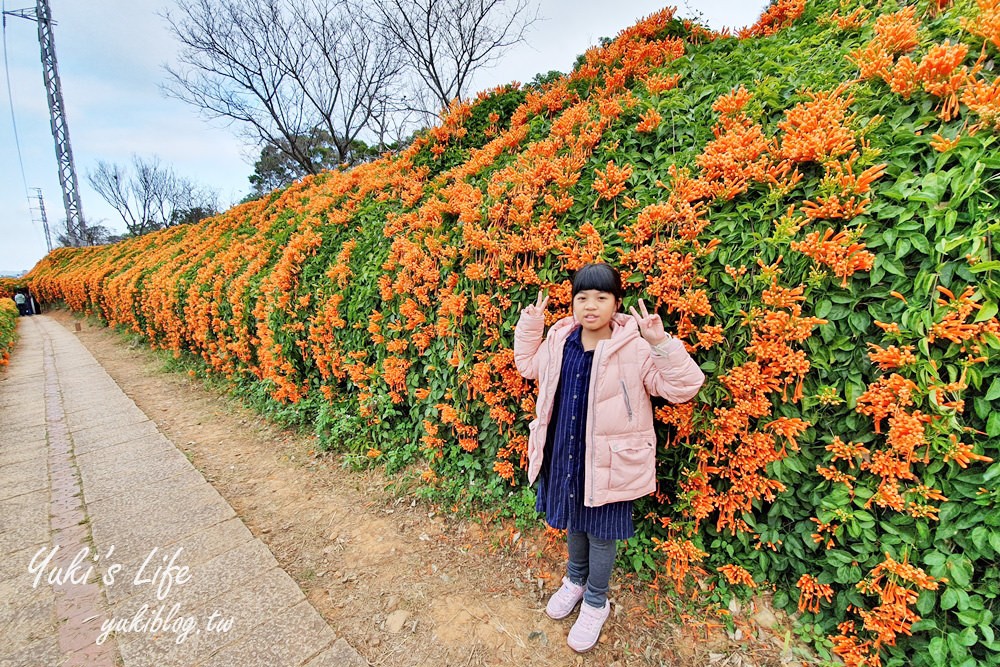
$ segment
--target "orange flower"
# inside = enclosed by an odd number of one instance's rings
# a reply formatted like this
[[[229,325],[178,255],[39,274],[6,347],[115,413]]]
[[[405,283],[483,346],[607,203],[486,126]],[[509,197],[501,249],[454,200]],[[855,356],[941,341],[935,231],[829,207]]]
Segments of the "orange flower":
[[[795,585],[800,591],[798,606],[799,612],[804,612],[809,611],[813,613],[818,613],[820,608],[820,601],[824,600],[828,603],[832,601],[833,590],[832,587],[826,584],[822,584],[814,577],[807,574],[803,574]]]
[[[848,278],[859,270],[869,271],[874,263],[875,256],[864,248],[866,244],[852,241],[864,228],[860,228],[852,232],[845,229],[834,235],[832,230],[827,229],[820,238],[820,232],[813,232],[807,235],[804,241],[791,243],[792,249],[803,253],[819,263],[830,267],[835,275],[842,278],[842,286],[846,287]]]
[[[970,33],[980,37],[993,44],[996,48],[1000,48],[1000,3],[996,0],[978,0],[978,12],[972,20],[963,17],[962,24]]]
[[[874,41],[886,49],[890,53],[894,55],[911,51],[919,45],[919,23],[915,16],[916,6],[909,6],[897,12],[890,14],[883,14],[876,19],[874,28],[875,36]]]
[[[942,99],[939,117],[946,122],[958,115],[958,94],[970,78],[967,68],[960,66],[968,53],[968,47],[962,43],[952,44],[947,40],[942,44],[932,46],[916,68],[915,77],[922,82],[924,90]]]
[[[728,583],[732,585],[745,585],[753,588],[758,587],[752,576],[747,570],[740,566],[733,564],[726,564],[717,568],[717,571],[724,576]]]
[[[916,363],[916,358],[913,352],[913,346],[905,346],[901,349],[894,346],[884,349],[876,344],[869,342],[868,347],[870,348],[869,357],[873,363],[877,364],[881,370],[893,370]]]
[[[785,132],[780,144],[779,156],[794,162],[823,161],[828,158],[850,153],[855,147],[854,133],[846,126],[854,119],[846,113],[854,100],[853,96],[842,97],[843,87],[833,91],[805,92],[810,101],[800,103],[785,112],[786,119],[778,123],[778,127]]]
[[[983,125],[991,127],[996,131],[1000,131],[1000,77],[991,83],[987,83],[977,79],[970,82],[963,92],[960,101],[981,118]]]
[[[623,167],[618,167],[613,160],[608,162],[604,171],[599,170],[595,170],[596,178],[592,187],[598,194],[598,201],[603,200],[612,200],[619,196],[626,188],[625,182],[632,174],[632,168],[630,164]]]
[[[655,131],[661,122],[662,118],[656,110],[651,108],[646,111],[641,117],[640,121],[636,127],[636,131],[640,133],[647,133]]]

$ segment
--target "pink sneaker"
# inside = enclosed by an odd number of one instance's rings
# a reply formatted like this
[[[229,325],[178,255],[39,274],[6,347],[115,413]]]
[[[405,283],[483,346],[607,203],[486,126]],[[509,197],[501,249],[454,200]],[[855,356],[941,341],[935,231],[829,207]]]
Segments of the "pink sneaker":
[[[571,613],[576,606],[583,598],[585,590],[585,586],[580,586],[573,583],[565,576],[562,580],[562,585],[560,589],[550,597],[545,610],[547,615],[551,618],[555,620],[563,619]]]
[[[570,648],[579,653],[587,652],[595,646],[597,642],[604,624],[610,614],[610,602],[606,600],[603,608],[595,608],[586,603],[582,604],[577,621],[573,625],[568,635],[567,642]]]

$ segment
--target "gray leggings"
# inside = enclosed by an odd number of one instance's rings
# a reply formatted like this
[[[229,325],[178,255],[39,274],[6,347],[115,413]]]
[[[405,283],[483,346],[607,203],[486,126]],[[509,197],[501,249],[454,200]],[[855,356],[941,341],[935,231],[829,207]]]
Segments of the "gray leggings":
[[[569,558],[567,568],[567,576],[571,582],[577,585],[586,585],[584,600],[588,605],[597,608],[603,608],[607,599],[610,577],[617,551],[617,541],[613,539],[600,539],[583,532],[568,532],[567,539]]]

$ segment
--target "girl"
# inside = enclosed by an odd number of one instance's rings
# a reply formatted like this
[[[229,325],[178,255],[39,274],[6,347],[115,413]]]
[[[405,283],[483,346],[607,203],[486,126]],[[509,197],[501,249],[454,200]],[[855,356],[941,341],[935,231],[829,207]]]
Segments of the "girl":
[[[529,484],[538,480],[536,508],[553,528],[567,530],[568,564],[562,586],[549,600],[545,611],[553,620],[567,617],[582,600],[579,616],[568,636],[568,645],[577,652],[589,651],[596,643],[610,610],[607,594],[618,541],[633,536],[632,500],[655,491],[655,434],[650,394],[683,403],[696,395],[705,377],[679,341],[666,334],[659,315],[648,313],[642,299],[630,317],[618,312],[624,292],[618,271],[605,263],[586,265],[577,272],[572,283],[572,316],[555,322],[543,340],[544,319],[548,297],[540,292],[536,303],[523,309],[515,330],[514,361],[523,377],[538,380],[537,417],[529,426],[528,459]]]

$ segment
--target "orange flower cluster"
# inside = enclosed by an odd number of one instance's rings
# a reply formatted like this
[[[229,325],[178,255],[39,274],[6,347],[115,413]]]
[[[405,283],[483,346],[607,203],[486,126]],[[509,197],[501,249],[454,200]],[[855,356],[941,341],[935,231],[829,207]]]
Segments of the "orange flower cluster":
[[[961,102],[966,105],[969,109],[980,117],[982,125],[989,128],[996,132],[1000,132],[1000,78],[990,83],[978,80],[972,81],[964,90],[961,97]],[[954,141],[956,144],[960,137],[956,137]]]
[[[1000,0],[977,0],[977,14],[969,20],[963,17],[962,25],[972,34],[982,38],[987,42],[992,43],[996,48],[1000,48]]]
[[[910,635],[912,625],[921,617],[909,607],[917,602],[918,589],[933,590],[938,589],[938,580],[928,575],[920,568],[909,564],[905,557],[899,563],[886,552],[885,560],[873,569],[866,578],[856,585],[863,594],[878,598],[878,604],[869,611],[858,609],[857,613],[862,622],[860,633],[854,620],[848,620],[838,625],[840,634],[832,637],[834,644],[833,651],[850,667],[874,667],[881,664],[879,650],[884,645],[894,645],[900,634]],[[865,633],[866,639],[861,639],[861,633]]]
[[[791,248],[808,256],[818,263],[830,267],[835,275],[842,279],[841,285],[846,287],[849,277],[859,270],[869,271],[874,263],[875,256],[865,249],[865,243],[855,241],[864,228],[853,230],[842,230],[834,236],[833,230],[827,229],[821,236],[819,232],[810,232],[802,242],[792,242]]]
[[[716,569],[727,581],[730,585],[745,585],[755,589],[757,585],[752,576],[748,571],[739,565],[731,564],[725,564]]]
[[[666,576],[672,581],[678,593],[684,589],[688,575],[700,572],[696,565],[707,556],[707,553],[698,548],[694,543],[679,536],[677,529],[671,529],[671,536],[664,540],[652,538],[656,551],[662,553],[664,560],[663,565]]]
[[[842,16],[837,9],[830,16],[820,19],[824,22],[835,25],[841,31],[854,31],[859,29],[867,23],[870,17],[870,12],[862,6],[857,8],[849,14]]]
[[[805,0],[778,0],[771,4],[754,25],[743,29],[738,32],[738,37],[742,39],[771,36],[793,23],[801,16],[805,9],[806,4]]]
[[[771,396],[779,392],[787,400],[787,387],[795,385],[791,401],[800,400],[802,381],[810,366],[804,352],[791,346],[810,337],[813,329],[826,321],[816,318],[802,316],[803,285],[790,289],[774,285],[763,293],[764,304],[772,309],[756,308],[747,316],[752,341],[746,349],[751,361],[734,368],[719,379],[731,395],[730,406],[714,408],[714,419],[704,433],[705,447],[697,450],[698,469],[689,472],[679,485],[689,496],[692,518],[699,521],[717,512],[716,529],[749,530],[739,515],[750,510],[752,503],[758,499],[770,501],[785,488],[782,483],[767,476],[768,465],[787,456],[786,446],[797,449],[796,437],[811,426],[803,420],[782,418],[764,422],[773,412]],[[725,480],[728,486],[720,491],[710,483],[714,480]]]
[[[869,342],[867,344],[870,349],[869,356],[870,360],[877,365],[882,370],[896,370],[913,364],[917,361],[916,357],[913,353],[913,346],[907,345],[901,349],[891,345],[885,349],[875,343]]]
[[[888,81],[890,77],[895,55],[909,53],[919,45],[919,22],[915,14],[915,6],[910,6],[892,14],[882,14],[876,21],[874,38],[866,45],[850,53],[847,57],[859,67],[862,80],[880,77]]]
[[[843,96],[847,86],[842,86],[834,91],[806,92],[809,101],[797,104],[785,113],[786,118],[777,126],[786,133],[781,140],[779,156],[794,162],[824,162],[828,159],[851,153],[856,144],[854,133],[848,126],[855,118],[847,115],[847,110],[854,101],[853,95]]]
[[[651,108],[642,114],[640,121],[636,127],[636,131],[640,133],[649,133],[654,132],[659,126],[662,120],[661,116],[655,109]]]
[[[808,574],[803,574],[795,585],[800,591],[798,606],[799,611],[804,613],[807,612],[818,613],[820,608],[820,601],[824,600],[829,603],[832,599],[833,591],[832,587],[827,584],[822,584],[814,577]]]
[[[602,200],[614,200],[625,191],[627,179],[631,176],[633,171],[631,165],[626,165],[623,167],[618,167],[613,161],[609,161],[606,166],[605,170],[595,170],[595,180],[593,184],[593,190],[598,193],[598,202]]]
[[[895,54],[912,52],[919,44],[919,23],[915,16],[915,7],[911,6],[894,14],[880,16],[876,22],[876,34],[872,41],[851,53],[848,57],[858,65],[862,79],[881,78],[889,85],[891,90],[907,99],[920,88],[940,99],[939,118],[947,123],[961,113],[960,103],[979,116],[984,126],[1000,132],[1000,84],[996,81],[984,81],[978,77],[986,51],[971,68],[963,64],[969,52],[968,46],[960,42],[953,44],[948,40],[941,44],[933,45],[918,63],[905,54],[895,61]],[[972,33],[996,45],[1000,40],[1000,2],[996,0],[979,0],[977,14],[971,20],[964,16],[961,21]],[[961,137],[960,133],[951,139],[935,133],[932,143],[936,150],[943,152],[955,146]],[[968,129],[970,135],[978,131],[979,125]]]
[[[983,305],[973,300],[977,290],[972,286],[967,286],[957,298],[949,289],[939,286],[938,291],[947,299],[938,299],[936,303],[943,314],[932,326],[927,337],[928,343],[933,343],[940,338],[961,346],[960,351],[968,354],[970,362],[975,363],[981,360],[982,347],[986,336],[1000,334],[1000,323],[995,316],[977,324],[966,321],[981,309]]]
[[[870,201],[865,195],[870,192],[872,184],[884,174],[886,165],[882,164],[869,167],[856,176],[853,165],[860,156],[855,151],[845,160],[830,159],[824,166],[825,174],[820,190],[827,195],[817,197],[815,201],[806,201],[803,205],[803,211],[810,220],[827,219],[839,219],[847,221],[865,213]]]

